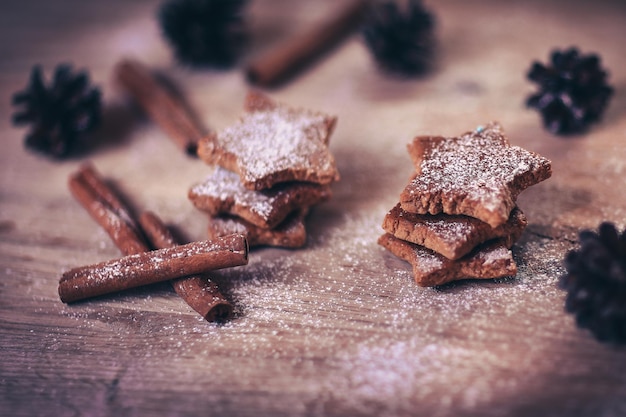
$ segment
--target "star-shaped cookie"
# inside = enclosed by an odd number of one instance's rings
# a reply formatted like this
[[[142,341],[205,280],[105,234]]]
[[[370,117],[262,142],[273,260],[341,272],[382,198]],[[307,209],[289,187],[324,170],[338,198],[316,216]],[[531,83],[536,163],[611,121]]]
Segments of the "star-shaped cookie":
[[[307,237],[304,219],[309,209],[303,209],[297,210],[291,214],[281,223],[273,229],[265,229],[254,225],[240,218],[229,216],[221,216],[213,217],[209,220],[208,231],[208,237],[211,239],[232,234],[241,234],[245,236],[250,247],[261,246],[267,245],[268,246],[288,248],[298,248],[305,245]]]
[[[293,211],[316,204],[329,199],[332,193],[329,185],[321,185],[312,183],[296,182],[278,185],[271,190],[253,191],[243,187],[237,174],[217,167],[205,181],[192,187],[189,191],[188,197],[196,207],[214,216],[224,214],[237,216],[259,227],[267,229],[273,228],[283,221]]]
[[[468,253],[480,243],[497,238],[502,238],[505,246],[510,247],[521,235],[527,224],[527,218],[518,207],[513,209],[507,222],[495,228],[475,218],[466,216],[441,214],[435,215],[427,214],[423,215],[405,212],[398,204],[388,212],[383,221],[383,229],[397,238],[426,247],[452,260],[459,259]]]
[[[457,137],[449,138],[428,136],[415,138],[408,148],[416,169],[415,175],[401,194],[400,201],[403,211],[421,214],[432,213],[460,214],[478,218],[494,228],[506,222],[520,192],[532,185],[551,177],[551,162],[544,157],[516,146],[511,146],[498,123],[494,122]]]
[[[415,282],[420,286],[426,287],[441,285],[452,281],[466,279],[484,279],[514,276],[517,272],[517,267],[513,259],[511,251],[500,241],[496,240],[484,243],[465,257],[457,260],[450,260],[437,253],[418,245],[401,240],[389,234],[384,234],[379,238],[378,243],[400,258],[412,264]]]
[[[328,184],[339,179],[339,175],[334,158],[328,148],[328,143],[337,121],[336,117],[308,110],[293,108],[283,104],[278,104],[257,91],[248,94],[245,105],[245,113],[237,123],[218,134],[212,134],[199,141],[198,154],[206,163],[219,165],[227,169],[238,173],[245,187],[252,190],[261,190],[270,188],[276,184],[291,181],[299,181]]]

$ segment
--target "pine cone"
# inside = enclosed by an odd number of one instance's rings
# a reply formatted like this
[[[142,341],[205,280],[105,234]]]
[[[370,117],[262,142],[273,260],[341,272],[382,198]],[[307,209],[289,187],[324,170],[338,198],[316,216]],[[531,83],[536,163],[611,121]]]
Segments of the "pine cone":
[[[552,52],[551,59],[551,65],[545,66],[538,62],[534,62],[527,75],[530,80],[536,82],[541,90],[527,98],[527,106],[539,110],[542,116],[544,126],[550,131],[556,134],[568,134],[584,132],[590,123],[599,121],[614,90],[606,84],[607,72],[600,67],[600,59],[596,54],[580,55],[576,48],[571,48],[562,52],[557,50]]]
[[[219,68],[225,68],[231,66],[235,63],[244,35],[243,14],[242,10],[247,1],[243,0],[172,0],[163,4],[160,10],[159,19],[164,34],[172,46],[179,61],[194,66],[211,66]]]
[[[567,290],[566,305],[566,310],[576,316],[576,320],[579,327],[589,329],[598,340],[616,343],[626,343],[626,229],[620,235],[613,224],[604,222],[599,228],[599,233],[584,231],[580,233],[580,249],[571,251],[567,255],[565,259],[566,275],[561,278],[560,287]]]
[[[406,10],[401,10],[397,2],[392,1],[380,2],[372,4],[365,20],[362,31],[366,44],[381,68],[388,72],[406,76],[414,76],[422,74],[430,70],[434,48],[434,30],[435,22],[431,13],[425,9],[420,0],[409,0]]]
[[[78,149],[82,134],[95,128],[100,121],[101,113],[101,97],[99,89],[89,87],[89,78],[86,72],[72,73],[71,65],[63,64],[56,67],[53,79],[49,88],[44,85],[41,68],[37,65],[32,69],[30,82],[24,91],[15,93],[12,100],[14,105],[23,107],[13,115],[13,123],[17,125],[32,124],[31,129],[25,139],[25,145],[29,148],[56,158],[63,158]]]

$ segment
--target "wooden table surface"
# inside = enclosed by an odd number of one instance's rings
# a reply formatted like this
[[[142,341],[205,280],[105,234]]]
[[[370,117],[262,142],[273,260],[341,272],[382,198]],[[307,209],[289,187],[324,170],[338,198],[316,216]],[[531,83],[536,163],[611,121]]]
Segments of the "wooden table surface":
[[[215,279],[237,308],[237,317],[222,326],[205,322],[163,284],[72,305],[60,303],[56,287],[63,270],[120,256],[117,249],[70,195],[65,181],[86,158],[139,210],[152,209],[191,240],[204,239],[208,219],[186,200],[187,189],[210,172],[201,161],[184,156],[159,129],[127,106],[111,81],[111,69],[122,57],[133,56],[170,76],[183,90],[208,127],[220,131],[238,118],[248,86],[240,68],[224,72],[190,70],[175,63],[154,19],[158,1],[104,2],[23,0],[0,5],[0,135],[0,416],[411,416],[626,416],[626,349],[598,343],[563,311],[564,293],[557,288],[564,254],[575,246],[577,233],[607,220],[626,227],[626,53],[626,4],[622,1],[485,1],[445,0],[428,2],[438,20],[438,55],[434,72],[414,82],[392,79],[378,72],[358,35],[351,38],[288,83],[267,93],[278,100],[338,115],[339,124],[330,144],[342,175],[331,201],[316,208],[308,220],[308,246],[301,250],[261,249],[252,251],[249,265],[215,274]],[[405,146],[417,134],[456,135],[492,120],[501,121],[512,143],[540,153],[553,160],[553,178],[524,192],[518,200],[530,224],[513,251],[520,270],[514,279],[460,283],[436,289],[416,287],[408,265],[377,246],[383,215],[395,204],[412,168]],[[32,64],[41,63],[47,74],[61,61],[86,69],[105,94],[105,118],[90,155],[57,163],[23,149],[24,130],[10,126],[10,94],[25,87]],[[551,48],[573,46],[601,55],[616,91],[602,122],[581,137],[559,138],[542,129],[537,112],[524,108],[525,97],[535,88],[524,78],[532,60],[546,61]],[[248,6],[252,39],[245,60],[334,8],[336,1],[257,0]]]

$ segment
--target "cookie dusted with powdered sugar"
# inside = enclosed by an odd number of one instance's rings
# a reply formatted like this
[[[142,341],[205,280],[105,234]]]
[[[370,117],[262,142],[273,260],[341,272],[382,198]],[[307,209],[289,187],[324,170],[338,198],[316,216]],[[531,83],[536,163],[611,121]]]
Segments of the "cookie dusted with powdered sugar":
[[[293,108],[286,105],[276,103],[259,92],[248,93],[245,105],[245,113],[237,123],[219,133],[207,136],[199,143],[198,154],[206,163],[219,165],[227,169],[238,173],[244,186],[252,190],[261,190],[270,188],[279,183],[295,181],[310,182],[324,185],[339,180],[339,175],[334,158],[328,148],[328,143],[337,121],[336,117],[308,110]]]
[[[383,221],[383,229],[397,238],[426,247],[452,260],[459,259],[483,242],[497,238],[501,238],[506,247],[511,247],[516,240],[520,237],[527,224],[527,218],[519,208],[514,208],[507,222],[495,228],[475,218],[458,215],[448,215],[444,214],[432,215],[427,214],[423,215],[405,212],[398,204],[388,212]]]
[[[434,214],[442,213],[475,217],[495,227],[505,223],[515,205],[516,198],[521,191],[550,177],[551,173],[551,162],[544,157],[516,146],[511,146],[498,123],[494,122],[457,137],[448,138],[427,136],[415,138],[408,146],[409,152],[416,168],[416,173],[399,197],[402,209],[408,212],[423,214],[427,213]]]
[[[236,233],[244,235],[247,239],[250,247],[261,246],[268,246],[288,248],[298,248],[303,247],[306,243],[307,236],[304,222],[308,209],[303,209],[296,211],[289,215],[286,219],[273,229],[267,229],[256,226],[240,218],[229,216],[222,216],[212,217],[209,222],[208,229],[208,237],[211,239]]]
[[[272,190],[253,191],[246,188],[242,185],[237,174],[217,167],[205,181],[192,187],[189,191],[188,195],[195,207],[213,216],[224,214],[237,216],[261,228],[270,229],[276,226],[295,210],[310,206],[328,200],[332,194],[330,186],[311,183],[295,182],[277,185]]]
[[[466,279],[488,279],[514,276],[517,272],[517,267],[513,259],[511,251],[500,241],[490,241],[478,247],[468,255],[458,260],[451,260],[435,252],[418,245],[399,239],[390,234],[385,234],[379,238],[378,243],[396,256],[412,264],[415,282],[420,286],[427,287],[440,285],[457,280]]]

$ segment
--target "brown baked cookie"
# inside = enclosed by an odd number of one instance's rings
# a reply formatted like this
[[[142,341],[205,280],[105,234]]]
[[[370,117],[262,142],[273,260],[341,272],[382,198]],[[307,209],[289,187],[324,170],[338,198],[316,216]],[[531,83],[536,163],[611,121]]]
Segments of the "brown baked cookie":
[[[240,218],[229,216],[220,216],[211,218],[208,227],[208,235],[210,239],[228,235],[235,233],[242,234],[247,238],[249,246],[260,246],[264,245],[277,247],[290,248],[299,248],[305,245],[307,236],[304,221],[308,209],[301,209],[291,214],[280,224],[273,229],[265,229],[254,225]]]
[[[385,234],[378,239],[378,243],[400,258],[412,264],[415,282],[419,285],[425,287],[441,285],[452,281],[464,279],[486,279],[513,276],[517,273],[517,267],[513,259],[511,251],[499,240],[487,242],[477,248],[465,257],[457,260],[452,260],[423,247],[397,238],[390,234]]]
[[[551,177],[551,162],[539,155],[509,144],[499,124],[494,122],[457,137],[450,138],[425,136],[415,138],[408,148],[417,172],[402,193],[400,199],[401,207],[406,211],[420,214],[431,213],[461,214],[477,218],[496,228],[507,221],[519,193],[528,187]]]
[[[330,186],[310,183],[298,182],[277,185],[272,190],[254,191],[245,188],[241,183],[237,174],[218,167],[205,181],[192,187],[188,194],[189,198],[198,209],[205,211],[214,216],[221,214],[227,214],[239,217],[261,228],[270,229],[278,225],[292,212],[303,207],[308,207],[329,199],[331,195]]]
[[[405,212],[398,204],[388,212],[383,221],[383,229],[397,238],[426,247],[452,260],[461,258],[479,244],[497,238],[502,238],[505,246],[510,247],[520,236],[527,224],[527,218],[519,208],[514,208],[507,222],[495,228],[475,218],[466,216],[441,214],[433,215],[427,214],[423,215]]]
[[[339,175],[334,158],[328,148],[328,141],[337,121],[336,117],[308,110],[292,108],[275,102],[260,93],[256,92],[248,95],[245,106],[246,111],[240,121],[218,134],[211,134],[199,142],[198,155],[209,164],[216,164],[238,173],[245,187],[252,190],[268,189],[279,183],[296,181],[311,182],[319,184],[328,184],[339,179]]]

